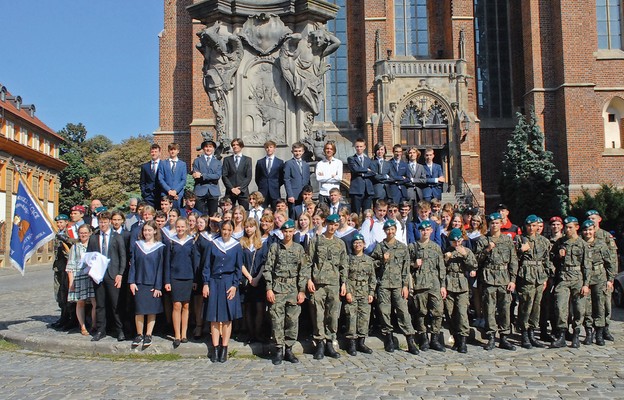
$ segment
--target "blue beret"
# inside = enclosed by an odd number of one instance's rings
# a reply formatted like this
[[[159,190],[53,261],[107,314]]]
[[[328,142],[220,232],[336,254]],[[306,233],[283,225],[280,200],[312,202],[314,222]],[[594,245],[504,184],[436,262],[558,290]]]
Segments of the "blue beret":
[[[390,227],[396,227],[396,221],[391,219],[387,219],[389,220],[386,220],[383,226],[383,228],[384,230]]]
[[[502,220],[502,215],[498,212],[493,212],[495,213],[491,213],[488,217],[489,222],[490,221],[497,220]]]
[[[593,210],[588,210],[585,215],[588,217],[593,215],[597,215],[600,216],[600,214],[597,210],[591,209]]]
[[[104,206],[100,206],[102,207],[97,207],[95,210],[96,214],[98,214],[102,212],[107,211],[107,208]]]
[[[538,223],[542,223],[545,221],[540,217],[538,215],[537,220]]]
[[[533,214],[527,216],[525,220],[525,224],[530,224],[534,223],[539,222],[539,220],[537,216]]]
[[[358,240],[365,241],[365,239],[363,235],[359,233],[355,233],[353,236],[353,242],[357,241]]]
[[[291,219],[289,219],[283,223],[280,229],[282,230],[292,228],[296,227],[295,226],[295,222]]]
[[[69,219],[69,217],[65,214],[60,214],[55,217],[55,221],[59,221],[63,220],[68,221]]]
[[[331,214],[326,218],[326,222],[331,223],[338,223],[340,220],[340,216],[337,214]]]
[[[456,241],[463,238],[463,237],[462,233],[460,229],[455,228],[451,230],[451,231],[449,234],[449,239],[452,241]]]
[[[428,220],[423,220],[418,227],[419,230],[423,230],[432,226],[431,222]]]
[[[569,216],[564,219],[564,224],[574,223],[578,223],[578,219],[577,218],[572,216]]]
[[[595,223],[591,220],[587,220],[582,223],[582,229],[584,229],[595,226]]]

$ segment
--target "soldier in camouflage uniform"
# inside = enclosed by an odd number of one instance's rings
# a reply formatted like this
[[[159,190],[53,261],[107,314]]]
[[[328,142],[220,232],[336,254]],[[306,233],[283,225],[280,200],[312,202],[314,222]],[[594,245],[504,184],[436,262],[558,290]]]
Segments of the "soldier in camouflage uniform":
[[[540,312],[540,341],[551,342],[555,340],[548,332],[548,327],[549,321],[553,334],[556,328],[554,289],[554,267],[553,265],[547,282],[547,286],[542,295],[542,298]],[[552,249],[557,240],[563,236],[563,221],[561,217],[557,216],[552,216],[549,221],[551,230],[550,234],[547,238],[549,241],[551,250],[550,255],[550,259],[553,259]]]
[[[617,263],[617,246],[613,237],[609,232],[601,228],[600,225],[602,219],[598,211],[594,210],[590,210],[586,212],[587,218],[593,221],[595,225],[595,240],[604,242],[607,246],[611,255],[611,261],[616,272],[618,270]],[[605,325],[603,331],[604,340],[614,341],[614,338],[610,332],[609,329],[612,301],[613,288],[611,286],[604,297],[605,319]]]
[[[341,307],[340,296],[346,295],[347,266],[347,255],[345,243],[334,235],[339,223],[340,217],[336,214],[331,214],[326,219],[326,231],[322,234],[315,237],[310,243],[311,275],[307,285],[308,290],[311,295],[313,330],[313,338],[318,343],[313,359],[321,359],[326,355],[333,358],[339,358],[340,354],[334,349],[333,345],[338,327],[338,321]]]
[[[67,234],[66,228],[69,220],[68,216],[64,214],[59,214],[55,219],[57,227],[57,232],[54,243],[55,251],[55,259],[53,263],[54,281],[54,292],[56,301],[61,311],[61,315],[59,319],[51,325],[54,328],[59,328],[63,329],[73,327],[75,319],[75,303],[68,303],[67,299],[68,295],[69,287],[68,277],[66,271],[66,267],[70,248],[72,244]]]
[[[578,235],[579,224],[575,217],[567,217],[564,221],[564,228],[565,236],[559,239],[553,247],[554,262],[555,268],[555,286],[554,290],[557,322],[557,338],[551,345],[556,348],[566,346],[565,335],[568,325],[568,317],[571,311],[573,332],[571,347],[576,348],[580,346],[579,336],[585,310],[585,296],[589,294],[588,282],[591,265],[590,247]],[[568,308],[571,303],[571,310]]]
[[[377,291],[377,296],[384,339],[384,347],[387,352],[393,352],[395,348],[395,341],[393,335],[393,328],[391,319],[392,309],[395,310],[399,326],[406,337],[409,352],[415,355],[419,353],[414,338],[414,329],[411,322],[411,317],[408,310],[407,299],[409,295],[409,267],[410,259],[407,246],[396,240],[396,221],[387,219],[383,226],[386,237],[382,242],[378,242],[370,256],[377,261],[377,276],[379,283]]]
[[[299,317],[301,311],[300,306],[305,299],[305,289],[307,280],[309,276],[309,260],[302,246],[293,242],[295,222],[289,219],[280,227],[284,238],[280,241],[272,244],[269,250],[264,268],[263,276],[266,282],[266,297],[269,304],[269,312],[271,319],[273,336],[276,342],[277,350],[273,361],[275,365],[281,364],[283,359],[297,364],[298,360],[292,351],[292,347],[295,343],[298,335]]]
[[[479,277],[483,290],[483,297],[484,313],[486,317],[486,332],[489,342],[484,346],[484,350],[493,350],[495,343],[495,335],[498,330],[500,337],[499,348],[515,351],[515,346],[509,342],[507,338],[511,332],[510,313],[511,294],[515,289],[515,284],[518,265],[515,244],[509,236],[501,233],[502,217],[498,212],[489,215],[489,233],[481,238],[477,244],[477,253],[481,268]]]
[[[356,233],[353,237],[352,246],[353,252],[348,258],[348,273],[345,310],[345,314],[348,322],[347,332],[346,336],[348,343],[346,352],[350,355],[355,356],[358,351],[368,354],[373,352],[365,343],[365,339],[368,335],[371,306],[376,286],[375,261],[370,257],[364,254],[365,240],[363,235]]]
[[[460,229],[454,228],[449,234],[450,246],[449,251],[444,254],[444,258],[446,265],[446,285],[447,295],[445,300],[445,304],[450,318],[450,330],[453,335],[455,340],[453,349],[461,353],[467,353],[467,338],[469,334],[468,305],[469,307],[469,284],[466,274],[469,274],[472,278],[476,277],[477,263],[476,257],[471,250],[462,245],[464,238]]]
[[[529,349],[534,346],[543,349],[544,345],[536,340],[534,333],[535,328],[539,326],[542,296],[547,284],[548,278],[554,268],[550,260],[550,253],[551,245],[549,240],[539,234],[539,218],[535,215],[529,215],[525,221],[526,233],[520,237],[520,247],[518,251],[518,257],[519,267],[516,281],[519,300],[518,320],[522,337],[521,347]]]
[[[588,284],[590,291],[590,296],[586,305],[586,309],[584,323],[586,335],[584,345],[591,345],[594,338],[593,328],[595,328],[595,336],[596,344],[603,347],[605,343],[603,334],[605,325],[605,298],[609,290],[613,290],[613,281],[615,274],[615,266],[611,251],[606,243],[595,238],[595,223],[591,220],[586,220],[582,225],[582,232],[583,238],[587,243],[591,249],[592,265],[590,269],[590,276]]]
[[[416,310],[416,327],[420,350],[425,351],[430,348],[439,351],[445,351],[444,344],[439,342],[439,337],[444,309],[443,301],[446,297],[446,268],[440,246],[430,240],[432,229],[430,221],[426,220],[419,225],[420,237],[419,241],[409,245],[411,264],[411,270],[414,287],[413,299]],[[431,339],[429,343],[427,336],[427,326],[424,319],[431,313]]]

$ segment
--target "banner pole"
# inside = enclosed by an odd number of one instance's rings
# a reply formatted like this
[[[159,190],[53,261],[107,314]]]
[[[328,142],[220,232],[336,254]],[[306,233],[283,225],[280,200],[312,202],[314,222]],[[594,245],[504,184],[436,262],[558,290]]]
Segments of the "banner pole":
[[[41,209],[45,218],[50,224],[54,232],[58,233],[57,227],[55,222],[51,219],[46,210],[46,208],[39,200],[26,180],[25,180],[19,166],[15,162],[12,158],[10,161],[14,167],[14,171],[17,171],[20,180],[24,185],[27,191],[34,200],[38,202]],[[17,187],[16,190],[17,193]]]

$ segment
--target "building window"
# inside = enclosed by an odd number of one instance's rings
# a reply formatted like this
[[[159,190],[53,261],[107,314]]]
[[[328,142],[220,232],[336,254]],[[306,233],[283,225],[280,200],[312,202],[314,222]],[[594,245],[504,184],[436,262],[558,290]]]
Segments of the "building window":
[[[408,56],[429,57],[429,40],[427,10],[427,0],[395,0],[395,54],[401,56]]]
[[[22,127],[20,129],[20,136],[19,140],[20,144],[25,145],[29,144],[28,143],[28,130]]]
[[[49,155],[50,153],[50,142],[47,140],[45,140],[44,145],[44,154]]]
[[[44,198],[44,178],[43,174],[40,174],[38,178],[38,195],[39,199],[43,200]]]
[[[512,80],[511,57],[511,43],[509,29],[509,15],[508,0],[475,0],[475,41],[477,57],[477,81],[479,116],[483,118],[512,118]]]
[[[605,148],[624,148],[624,99],[615,96],[607,105],[603,112],[604,128]]]
[[[598,49],[622,49],[622,39],[621,35],[622,29],[622,15],[621,0],[597,0],[596,3],[597,23],[598,43]]]
[[[6,137],[11,140],[15,139],[14,138],[15,132],[14,123],[10,121],[7,121],[6,124]]]

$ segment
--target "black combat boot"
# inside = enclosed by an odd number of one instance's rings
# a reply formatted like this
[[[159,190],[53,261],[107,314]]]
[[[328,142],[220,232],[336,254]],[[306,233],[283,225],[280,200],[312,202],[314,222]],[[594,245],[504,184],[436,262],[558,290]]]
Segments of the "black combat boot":
[[[373,352],[365,343],[365,338],[363,337],[361,337],[357,339],[357,351],[359,351],[366,354],[370,354]]]
[[[598,346],[603,346],[605,345],[604,332],[604,328],[600,327],[596,327],[595,337],[595,341]]]
[[[324,358],[325,350],[325,342],[323,341],[318,341],[315,353],[313,357],[316,360],[320,360]]]
[[[419,351],[414,339],[414,335],[406,335],[406,339],[408,348],[408,352],[413,355],[418,355]]]
[[[389,333],[385,335],[384,342],[384,347],[385,351],[390,352],[394,352],[394,339],[392,333]]]
[[[340,358],[340,354],[335,350],[333,346],[333,342],[331,340],[327,340],[325,346],[325,354],[330,357],[333,358],[337,359]]]
[[[217,360],[221,363],[225,363],[227,361],[228,357],[228,346],[221,346],[221,350],[219,356],[219,360]]]
[[[585,338],[583,342],[584,345],[590,345],[593,343],[594,339],[594,335],[593,328],[591,327],[585,327],[585,334],[586,332]]]
[[[463,354],[467,353],[467,337],[465,336],[460,336],[458,335],[459,342],[457,346],[457,350],[458,352]]]
[[[291,346],[286,346],[285,349],[284,356],[284,360],[288,361],[292,363],[299,363],[299,361],[297,357],[294,354]]]
[[[281,365],[284,358],[284,351],[282,347],[281,346],[276,349],[276,353],[272,361],[273,365]]]
[[[614,341],[614,338],[612,334],[610,333],[609,328],[608,326],[605,326],[603,330],[603,336],[604,340],[610,341]]]
[[[456,350],[458,349],[459,341],[459,335],[453,334],[453,340],[454,338],[453,345],[451,348],[451,350]]]
[[[541,341],[546,342],[552,342],[556,340],[553,336],[549,334],[546,326],[542,326],[541,328],[540,326],[540,337]]]
[[[580,341],[579,337],[580,333],[580,328],[575,328],[573,334],[571,342],[572,342],[571,345],[572,348],[579,348],[580,346]]]
[[[529,340],[532,346],[538,348],[543,348],[545,347],[544,344],[540,343],[535,337],[534,330],[531,328],[529,328],[528,331]]]
[[[440,343],[439,338],[439,334],[437,333],[431,333],[431,335],[430,348],[437,351],[444,352],[445,352],[446,349],[443,343]]]
[[[531,349],[532,347],[532,345],[530,341],[528,331],[524,330],[526,331],[522,331],[521,338],[522,338],[521,347],[525,348],[526,349]]]
[[[557,339],[552,342],[551,346],[554,348],[561,348],[566,346],[565,334],[565,330],[559,330],[557,333]]]
[[[347,339],[347,353],[352,356],[356,356],[357,354],[356,347],[356,343],[355,339]]]
[[[500,336],[499,348],[507,350],[514,351],[516,350],[516,348],[513,344],[508,341],[508,335],[502,334]]]
[[[418,334],[419,338],[418,341],[419,341],[418,345],[419,345],[421,351],[428,351],[430,347],[429,345],[429,341],[426,332],[424,333],[420,333]]]
[[[488,341],[486,345],[483,347],[486,351],[490,351],[494,349],[495,345],[495,335],[494,333],[490,333],[487,337]]]

